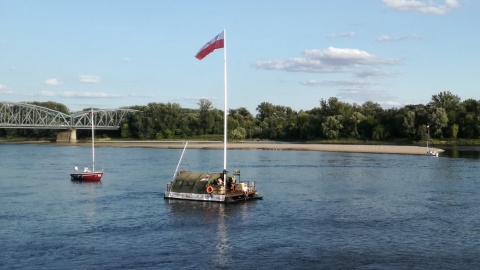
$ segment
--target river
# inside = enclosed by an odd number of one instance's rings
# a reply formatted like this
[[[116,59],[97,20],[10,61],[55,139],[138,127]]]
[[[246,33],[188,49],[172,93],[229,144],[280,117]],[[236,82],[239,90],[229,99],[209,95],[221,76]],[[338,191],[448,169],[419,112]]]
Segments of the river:
[[[300,151],[236,150],[229,152],[228,164],[242,166],[242,179],[255,180],[263,200],[236,205],[164,200],[163,195],[167,182],[171,179],[181,153],[179,149],[125,148],[96,148],[97,169],[102,167],[105,174],[100,184],[71,182],[69,175],[75,165],[82,167],[91,163],[90,147],[24,144],[0,144],[0,269],[9,269],[475,269],[480,267],[480,207],[479,178],[480,170],[479,149],[475,147],[451,148],[438,158],[428,156]],[[191,170],[218,170],[223,162],[221,150],[187,150],[184,162]]]

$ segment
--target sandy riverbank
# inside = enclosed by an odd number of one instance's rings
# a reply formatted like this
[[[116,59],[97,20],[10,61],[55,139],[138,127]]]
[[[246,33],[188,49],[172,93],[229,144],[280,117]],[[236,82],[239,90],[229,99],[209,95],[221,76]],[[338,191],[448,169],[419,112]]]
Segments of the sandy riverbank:
[[[426,147],[416,146],[377,145],[356,145],[334,144],[309,144],[287,143],[228,143],[228,149],[262,150],[291,150],[314,151],[343,152],[374,153],[399,154],[425,155],[427,150]],[[167,142],[145,141],[138,141],[134,142],[130,141],[96,141],[96,146],[101,147],[134,147],[153,148],[176,149],[183,149],[183,142]],[[188,148],[193,149],[223,149],[223,144],[220,142],[189,142]],[[440,153],[444,151],[444,150],[436,148],[431,148],[431,150]]]

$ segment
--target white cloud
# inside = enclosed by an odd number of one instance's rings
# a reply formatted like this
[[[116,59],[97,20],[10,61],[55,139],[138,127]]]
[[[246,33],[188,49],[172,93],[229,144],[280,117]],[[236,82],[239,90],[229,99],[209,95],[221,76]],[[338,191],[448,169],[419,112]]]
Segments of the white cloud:
[[[12,93],[7,86],[0,84],[0,95],[1,93],[5,94]]]
[[[147,97],[151,98],[149,97],[154,97],[153,95],[149,95],[134,93],[128,94],[129,97],[143,98]]]
[[[375,69],[365,69],[356,71],[355,74],[358,77],[363,78],[382,77],[389,77],[393,76],[393,73],[386,70],[377,69],[373,68]]]
[[[396,101],[392,101],[388,100],[386,101],[385,101],[381,103],[378,104],[383,105],[381,104],[385,105],[387,107],[398,107],[402,105],[402,103]]]
[[[432,0],[427,1],[413,0],[383,0],[384,4],[385,4],[389,7],[399,11],[412,11],[417,12],[434,14],[441,15],[445,14],[451,10],[460,6],[458,0],[445,0],[443,4],[435,4]]]
[[[324,85],[322,81],[310,80],[308,81],[301,81],[300,84],[308,86],[324,86]]]
[[[125,96],[115,94],[111,94],[103,92],[76,92],[70,91],[60,92],[44,91],[40,91],[40,96],[52,97],[73,98],[118,98],[123,97]]]
[[[324,81],[311,80],[307,81],[304,81],[300,82],[300,84],[308,86],[331,87],[348,87],[363,88],[372,86],[374,83],[368,81],[356,80],[330,80]]]
[[[80,75],[79,77],[79,81],[82,83],[86,83],[95,84],[100,83],[101,79],[100,76],[90,75]]]
[[[63,92],[62,95],[62,97],[71,97],[90,98],[104,98],[121,97],[118,95],[114,94],[110,94],[103,92]]]
[[[48,97],[52,97],[56,96],[56,93],[51,91],[41,91],[40,94],[40,96]]]
[[[426,38],[422,36],[417,34],[411,34],[407,36],[395,37],[394,37],[387,35],[382,35],[380,36],[376,39],[377,41],[382,43],[387,42],[391,42],[409,40],[419,40],[424,39]]]
[[[348,38],[356,36],[356,33],[352,32],[344,32],[337,34],[333,33],[328,35],[328,38],[331,39],[339,37],[342,38]]]
[[[52,78],[45,80],[45,83],[48,85],[55,86],[60,85],[60,81],[56,78]]]
[[[350,73],[361,77],[365,77],[365,74],[375,75],[370,69],[375,66],[400,64],[400,61],[394,59],[378,57],[367,52],[358,49],[342,48],[328,47],[327,49],[321,50],[308,50],[304,51],[304,57],[298,57],[285,60],[276,60],[256,61],[253,66],[260,69],[273,70],[282,70],[290,72],[323,73]],[[377,75],[382,75],[382,72],[376,72]],[[388,72],[383,72],[383,74],[388,74]]]
[[[387,42],[395,40],[394,38],[388,35],[382,35],[378,37],[377,40],[377,41],[382,42]]]
[[[324,63],[337,66],[338,65],[342,66],[363,65],[369,65],[398,64],[399,62],[395,60],[386,58],[380,58],[368,53],[368,52],[357,49],[341,48],[329,47],[323,51],[317,50],[308,50],[304,53],[307,58],[318,60]]]
[[[393,100],[398,99],[385,91],[379,90],[357,89],[343,89],[338,92],[337,96],[338,98],[347,102],[362,104],[367,101],[371,101],[380,105],[385,108],[400,107],[401,103]]]

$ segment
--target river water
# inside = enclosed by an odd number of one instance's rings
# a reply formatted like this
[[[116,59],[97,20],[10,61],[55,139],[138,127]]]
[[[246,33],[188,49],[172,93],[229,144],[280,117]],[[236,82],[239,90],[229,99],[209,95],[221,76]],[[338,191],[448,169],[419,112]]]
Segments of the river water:
[[[75,165],[82,167],[91,163],[90,147],[76,146],[0,144],[0,269],[478,269],[480,265],[480,203],[479,183],[480,164],[478,148],[450,148],[438,158],[425,156],[297,151],[235,150],[230,152],[228,164],[242,166],[242,179],[255,180],[264,200],[235,205],[164,200],[163,192],[174,171],[181,153],[179,149],[119,148],[96,148],[96,162],[105,172],[101,184],[71,183],[69,175]],[[221,150],[187,150],[184,162],[192,170],[208,169],[214,171],[223,166]]]

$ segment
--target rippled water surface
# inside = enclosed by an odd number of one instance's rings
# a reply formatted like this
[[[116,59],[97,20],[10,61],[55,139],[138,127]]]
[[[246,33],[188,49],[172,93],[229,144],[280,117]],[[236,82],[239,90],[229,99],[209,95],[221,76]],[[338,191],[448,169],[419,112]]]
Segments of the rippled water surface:
[[[323,152],[234,150],[229,156],[229,165],[242,165],[242,179],[254,179],[265,200],[235,205],[163,200],[163,192],[176,166],[182,150],[135,148],[96,148],[97,167],[101,167],[106,171],[101,184],[71,183],[69,175],[74,166],[89,165],[90,147],[69,146],[0,144],[0,269],[478,269],[480,265],[480,207],[479,182],[480,162],[477,148],[461,149],[437,158],[422,156]],[[214,171],[221,167],[222,152],[214,150],[188,150],[184,162],[192,170],[208,169]],[[468,155],[462,156],[462,151],[468,151]]]

